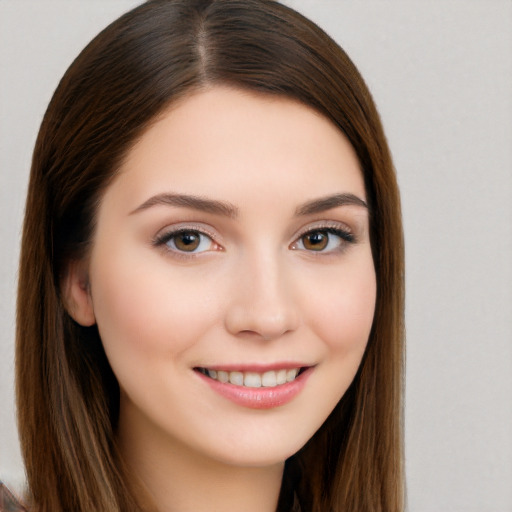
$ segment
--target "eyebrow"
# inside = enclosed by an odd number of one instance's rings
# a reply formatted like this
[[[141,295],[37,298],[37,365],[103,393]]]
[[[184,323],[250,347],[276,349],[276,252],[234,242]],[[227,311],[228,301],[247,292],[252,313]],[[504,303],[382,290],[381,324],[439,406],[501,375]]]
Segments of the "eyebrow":
[[[237,207],[228,202],[213,200],[198,196],[182,194],[166,193],[154,195],[130,213],[130,215],[147,209],[156,205],[162,205],[183,207],[233,218],[237,217],[239,211]]]
[[[151,197],[131,212],[130,215],[146,210],[154,206],[159,205],[183,207],[236,219],[239,213],[238,207],[228,202],[209,199],[199,196],[185,194],[167,193],[162,193]],[[350,193],[338,193],[309,201],[297,207],[295,211],[295,216],[305,216],[323,212],[335,208],[343,206],[358,206],[369,210],[367,203],[359,197]]]
[[[362,207],[369,211],[368,205],[362,198],[350,193],[338,193],[307,202],[297,208],[295,212],[295,216],[305,216],[323,212],[337,207],[346,206],[357,206]]]

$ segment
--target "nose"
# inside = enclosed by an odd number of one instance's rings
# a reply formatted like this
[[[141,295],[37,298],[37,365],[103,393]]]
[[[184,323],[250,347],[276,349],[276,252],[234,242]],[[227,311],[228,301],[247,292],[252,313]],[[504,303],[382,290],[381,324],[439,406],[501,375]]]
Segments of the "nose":
[[[225,324],[227,331],[238,337],[257,339],[267,341],[273,340],[297,329],[300,318],[297,306],[292,279],[283,262],[277,257],[268,255],[262,256],[253,255],[248,261],[243,261],[233,279],[232,292],[225,318]]]

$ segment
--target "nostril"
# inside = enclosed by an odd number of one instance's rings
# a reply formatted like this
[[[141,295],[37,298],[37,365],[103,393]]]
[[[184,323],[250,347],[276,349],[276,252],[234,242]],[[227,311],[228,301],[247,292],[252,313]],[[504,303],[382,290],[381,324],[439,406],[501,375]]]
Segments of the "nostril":
[[[262,339],[265,341],[270,341],[276,337],[275,335],[269,333],[259,332],[258,332],[254,330],[247,329],[239,332],[239,336],[249,339]]]

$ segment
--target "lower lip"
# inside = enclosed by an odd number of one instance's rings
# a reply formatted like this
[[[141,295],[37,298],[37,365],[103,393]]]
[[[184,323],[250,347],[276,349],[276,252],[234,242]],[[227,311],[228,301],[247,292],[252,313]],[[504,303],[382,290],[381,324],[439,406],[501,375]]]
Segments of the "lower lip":
[[[222,383],[207,376],[197,371],[198,376],[204,380],[212,389],[225,398],[240,406],[255,409],[269,409],[285,405],[296,397],[304,387],[307,380],[312,371],[313,367],[309,367],[291,382],[273,387],[264,387],[254,388],[234,385],[230,383]]]

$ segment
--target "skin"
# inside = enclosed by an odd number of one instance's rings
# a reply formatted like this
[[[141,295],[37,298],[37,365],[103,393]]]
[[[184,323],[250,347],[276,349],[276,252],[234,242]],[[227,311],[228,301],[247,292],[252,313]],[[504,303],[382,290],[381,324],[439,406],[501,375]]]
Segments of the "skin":
[[[275,511],[285,459],[298,451],[321,425],[343,395],[355,375],[366,346],[374,315],[376,282],[369,238],[369,215],[362,203],[320,208],[299,216],[296,211],[308,203],[335,194],[351,194],[365,202],[365,189],[357,157],[343,134],[327,119],[296,101],[215,86],[182,99],[153,124],[128,154],[117,177],[104,194],[97,215],[97,226],[89,259],[72,265],[66,288],[70,313],[83,325],[97,324],[110,362],[121,388],[119,439],[122,452],[162,511]],[[261,410],[235,404],[212,389],[194,368],[276,363],[312,367],[302,390],[288,404]],[[183,194],[229,203],[230,213],[146,201],[164,193]],[[178,251],[174,237],[161,244],[162,236],[180,227],[205,233],[196,252]],[[327,247],[308,245],[307,230],[328,241]],[[326,232],[326,228],[342,229],[353,237],[351,243]]]

